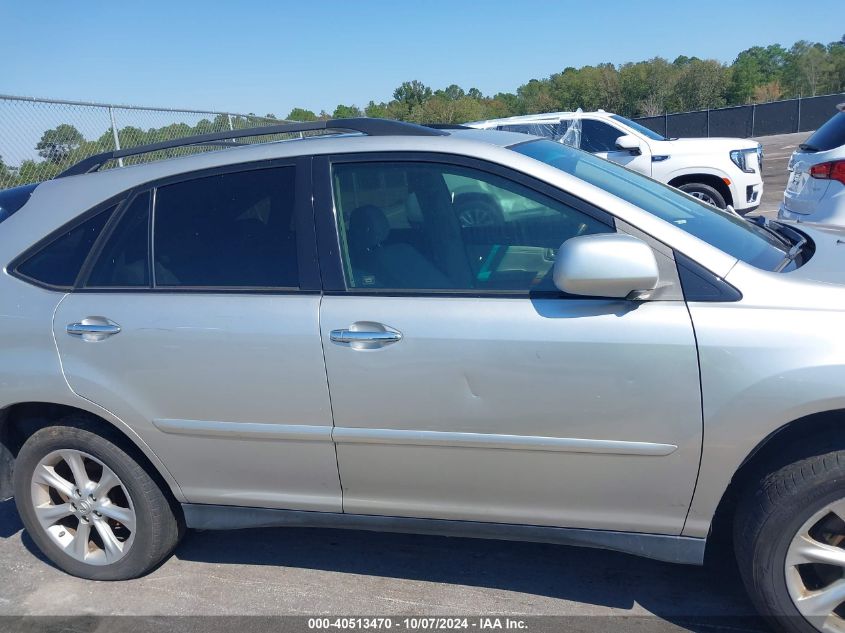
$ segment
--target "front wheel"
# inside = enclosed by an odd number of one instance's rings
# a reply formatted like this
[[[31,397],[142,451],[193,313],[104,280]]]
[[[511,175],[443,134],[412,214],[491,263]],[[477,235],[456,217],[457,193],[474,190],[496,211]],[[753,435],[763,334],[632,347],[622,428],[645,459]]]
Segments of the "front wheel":
[[[705,203],[721,209],[725,209],[727,204],[722,194],[712,186],[700,183],[686,183],[677,188]]]
[[[55,565],[72,575],[95,580],[120,580],[140,576],[158,565],[175,547],[181,534],[181,522],[176,510],[159,486],[136,460],[120,446],[117,438],[108,439],[91,428],[86,420],[67,419],[63,424],[40,429],[25,442],[16,459],[14,473],[15,500],[22,522],[35,544]]]
[[[845,632],[845,451],[833,451],[796,461],[766,476],[758,486],[741,497],[736,516],[734,538],[737,557],[744,582],[756,607],[782,631],[793,633],[828,632]]]

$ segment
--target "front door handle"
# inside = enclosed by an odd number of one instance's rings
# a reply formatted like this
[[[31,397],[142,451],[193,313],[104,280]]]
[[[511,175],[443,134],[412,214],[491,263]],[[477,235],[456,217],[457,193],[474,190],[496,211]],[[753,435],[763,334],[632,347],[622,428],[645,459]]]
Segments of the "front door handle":
[[[92,342],[99,341],[119,333],[121,330],[120,326],[112,321],[103,317],[86,317],[81,321],[68,324],[66,330],[69,335],[77,336],[81,337],[84,341]]]
[[[377,349],[401,341],[403,337],[402,333],[395,329],[380,323],[372,322],[355,322],[347,329],[335,329],[330,332],[330,339],[333,343],[350,347],[354,349]]]

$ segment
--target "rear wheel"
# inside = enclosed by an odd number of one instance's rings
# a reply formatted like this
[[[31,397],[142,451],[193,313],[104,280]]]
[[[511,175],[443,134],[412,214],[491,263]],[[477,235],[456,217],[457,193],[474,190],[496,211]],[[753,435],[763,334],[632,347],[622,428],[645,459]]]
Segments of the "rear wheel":
[[[831,451],[791,463],[766,476],[755,489],[749,491],[740,499],[735,524],[735,547],[740,570],[749,593],[757,608],[781,630],[793,633],[819,631],[845,633],[845,451]]]
[[[14,478],[16,505],[27,532],[38,547],[58,567],[73,575],[96,580],[117,580],[137,577],[154,568],[173,550],[181,535],[180,517],[167,496],[141,465],[114,438],[109,439],[91,429],[86,420],[68,419],[64,424],[43,428],[32,435],[22,446],[15,463]]]
[[[725,199],[720,192],[711,186],[700,183],[688,183],[680,186],[678,188],[705,203],[723,209],[727,206]]]

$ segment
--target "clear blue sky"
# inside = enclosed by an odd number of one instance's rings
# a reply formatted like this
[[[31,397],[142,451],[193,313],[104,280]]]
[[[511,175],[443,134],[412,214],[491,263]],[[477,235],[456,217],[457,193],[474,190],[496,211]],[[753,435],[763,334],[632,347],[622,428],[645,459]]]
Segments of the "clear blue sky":
[[[839,39],[845,30],[845,8],[835,9],[838,0],[829,1],[825,10],[805,12],[795,0],[638,0],[591,0],[575,2],[526,0],[471,2],[463,0],[274,2],[270,1],[204,2],[175,0],[54,2],[0,0],[0,93],[122,103],[225,110],[284,116],[294,106],[330,111],[340,102],[362,106],[370,99],[389,100],[395,87],[405,80],[418,79],[436,88],[453,83],[488,94],[514,90],[522,83],[574,66],[604,62],[620,63],[662,56],[671,59],[681,54],[730,62],[743,49],[756,44],[780,43],[788,46],[800,39],[828,42]]]

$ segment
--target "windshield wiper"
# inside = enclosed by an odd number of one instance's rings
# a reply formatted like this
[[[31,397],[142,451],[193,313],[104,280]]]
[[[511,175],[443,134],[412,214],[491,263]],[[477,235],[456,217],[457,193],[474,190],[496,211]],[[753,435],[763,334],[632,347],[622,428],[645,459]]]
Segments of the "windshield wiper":
[[[793,262],[802,251],[804,246],[808,243],[808,239],[804,235],[790,227],[777,223],[776,223],[784,232],[786,234],[790,234],[796,240],[779,264],[775,267],[774,272],[782,272],[789,264]]]
[[[811,152],[816,152],[821,151],[816,147],[812,145],[806,144],[801,144],[798,146],[800,150]]]
[[[776,229],[772,228],[771,224],[776,224],[763,216],[757,216],[752,218],[744,217],[745,220],[755,224],[777,239],[780,242],[786,246],[791,248],[793,244],[784,234],[782,234]],[[799,233],[795,232],[796,239],[804,239]],[[788,228],[782,225],[778,224],[779,227]]]

